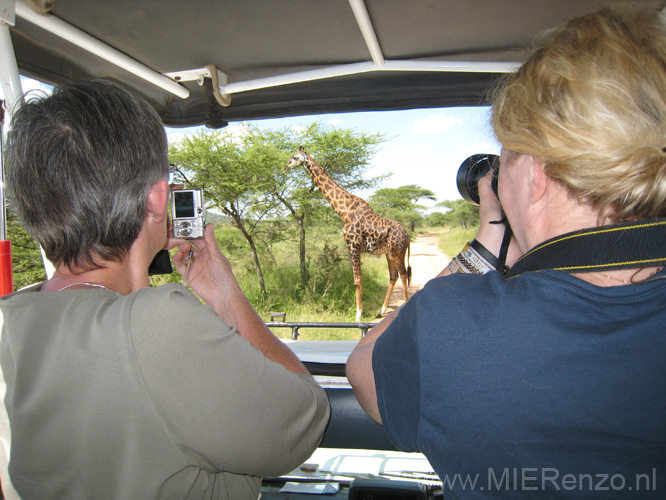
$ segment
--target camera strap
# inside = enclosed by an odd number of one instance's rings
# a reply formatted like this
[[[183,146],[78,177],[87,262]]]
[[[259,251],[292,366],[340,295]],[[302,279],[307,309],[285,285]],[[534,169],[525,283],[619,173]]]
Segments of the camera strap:
[[[498,263],[496,269],[504,275],[510,270],[506,265],[506,260],[508,252],[509,245],[512,238],[513,234],[511,227],[508,221],[503,214],[503,218],[499,221],[490,221],[491,224],[505,224],[505,229],[502,241],[498,258]]]
[[[560,270],[571,273],[592,272],[656,266],[666,266],[666,219],[662,218],[623,223],[586,229],[564,234],[543,242],[525,254],[506,272],[505,277],[509,279],[530,271],[538,271],[548,269]]]

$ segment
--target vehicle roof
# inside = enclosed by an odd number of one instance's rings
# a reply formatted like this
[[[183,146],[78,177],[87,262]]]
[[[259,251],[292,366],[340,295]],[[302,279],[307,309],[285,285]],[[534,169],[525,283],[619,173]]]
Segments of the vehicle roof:
[[[90,76],[114,79],[139,93],[155,107],[166,126],[189,126],[205,124],[216,129],[234,121],[321,113],[478,105],[486,103],[489,90],[500,75],[515,68],[525,57],[533,35],[572,17],[618,1],[614,0],[502,0],[252,0],[232,1],[210,0],[56,0],[49,14],[36,14],[24,0],[17,0],[15,24],[11,32],[20,73],[53,85]],[[109,46],[113,57],[143,66],[126,70],[89,51]],[[265,78],[282,77],[290,83],[294,74],[300,77],[320,76],[319,72],[330,77],[263,88]],[[140,78],[143,68],[162,82],[182,90],[186,99]],[[641,0],[645,4],[660,10],[664,5],[664,0]],[[205,73],[217,78],[219,69],[222,86],[215,87]],[[66,39],[71,37],[82,39],[85,49]],[[442,65],[451,63],[456,71],[442,71]],[[219,102],[212,89],[219,88]]]

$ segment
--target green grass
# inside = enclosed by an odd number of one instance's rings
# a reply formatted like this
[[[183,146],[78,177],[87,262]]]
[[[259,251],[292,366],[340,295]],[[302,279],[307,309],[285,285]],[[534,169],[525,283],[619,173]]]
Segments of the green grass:
[[[355,291],[350,259],[346,253],[340,253],[340,259],[327,267],[321,258],[310,267],[310,281],[305,289],[294,286],[298,273],[298,265],[282,266],[278,269],[270,269],[264,272],[268,293],[263,298],[255,292],[250,299],[263,319],[269,321],[271,312],[286,312],[286,322],[356,322]],[[375,318],[381,306],[388,283],[388,270],[385,259],[364,255],[362,261],[364,313],[360,322],[370,322]],[[299,330],[299,340],[359,340],[362,332],[358,329],[331,329],[305,328]],[[282,338],[291,338],[291,328],[276,328],[273,333]],[[248,275],[247,279],[239,279],[242,287],[251,286]]]
[[[463,248],[465,244],[473,239],[479,229],[475,227],[466,230],[456,226],[457,227],[452,227],[447,231],[439,235],[439,248],[446,254],[452,258],[456,256]]]

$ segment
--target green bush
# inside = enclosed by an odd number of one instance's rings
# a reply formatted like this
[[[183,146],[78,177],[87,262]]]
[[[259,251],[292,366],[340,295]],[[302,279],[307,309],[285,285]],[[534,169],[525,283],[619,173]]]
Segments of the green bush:
[[[7,237],[11,242],[12,252],[13,285],[15,291],[27,286],[47,279],[39,246],[25,230],[18,220],[15,214],[8,207],[7,212]]]

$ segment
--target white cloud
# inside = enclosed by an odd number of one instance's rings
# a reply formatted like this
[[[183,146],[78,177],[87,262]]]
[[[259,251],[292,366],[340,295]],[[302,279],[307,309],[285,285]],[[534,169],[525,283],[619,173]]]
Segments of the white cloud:
[[[410,127],[414,132],[423,134],[441,132],[451,127],[458,125],[463,125],[463,120],[441,113],[435,115],[431,115],[421,119],[415,120]]]
[[[305,126],[293,126],[289,129],[295,133],[300,134],[304,134],[307,129]]]
[[[329,121],[328,124],[334,126],[334,127],[339,125],[342,124],[342,121],[337,119],[333,119]]]
[[[240,122],[240,123],[232,125],[227,126],[226,128],[222,129],[222,132],[230,135],[235,138],[240,138],[248,136],[250,133],[250,124],[247,122]]]

